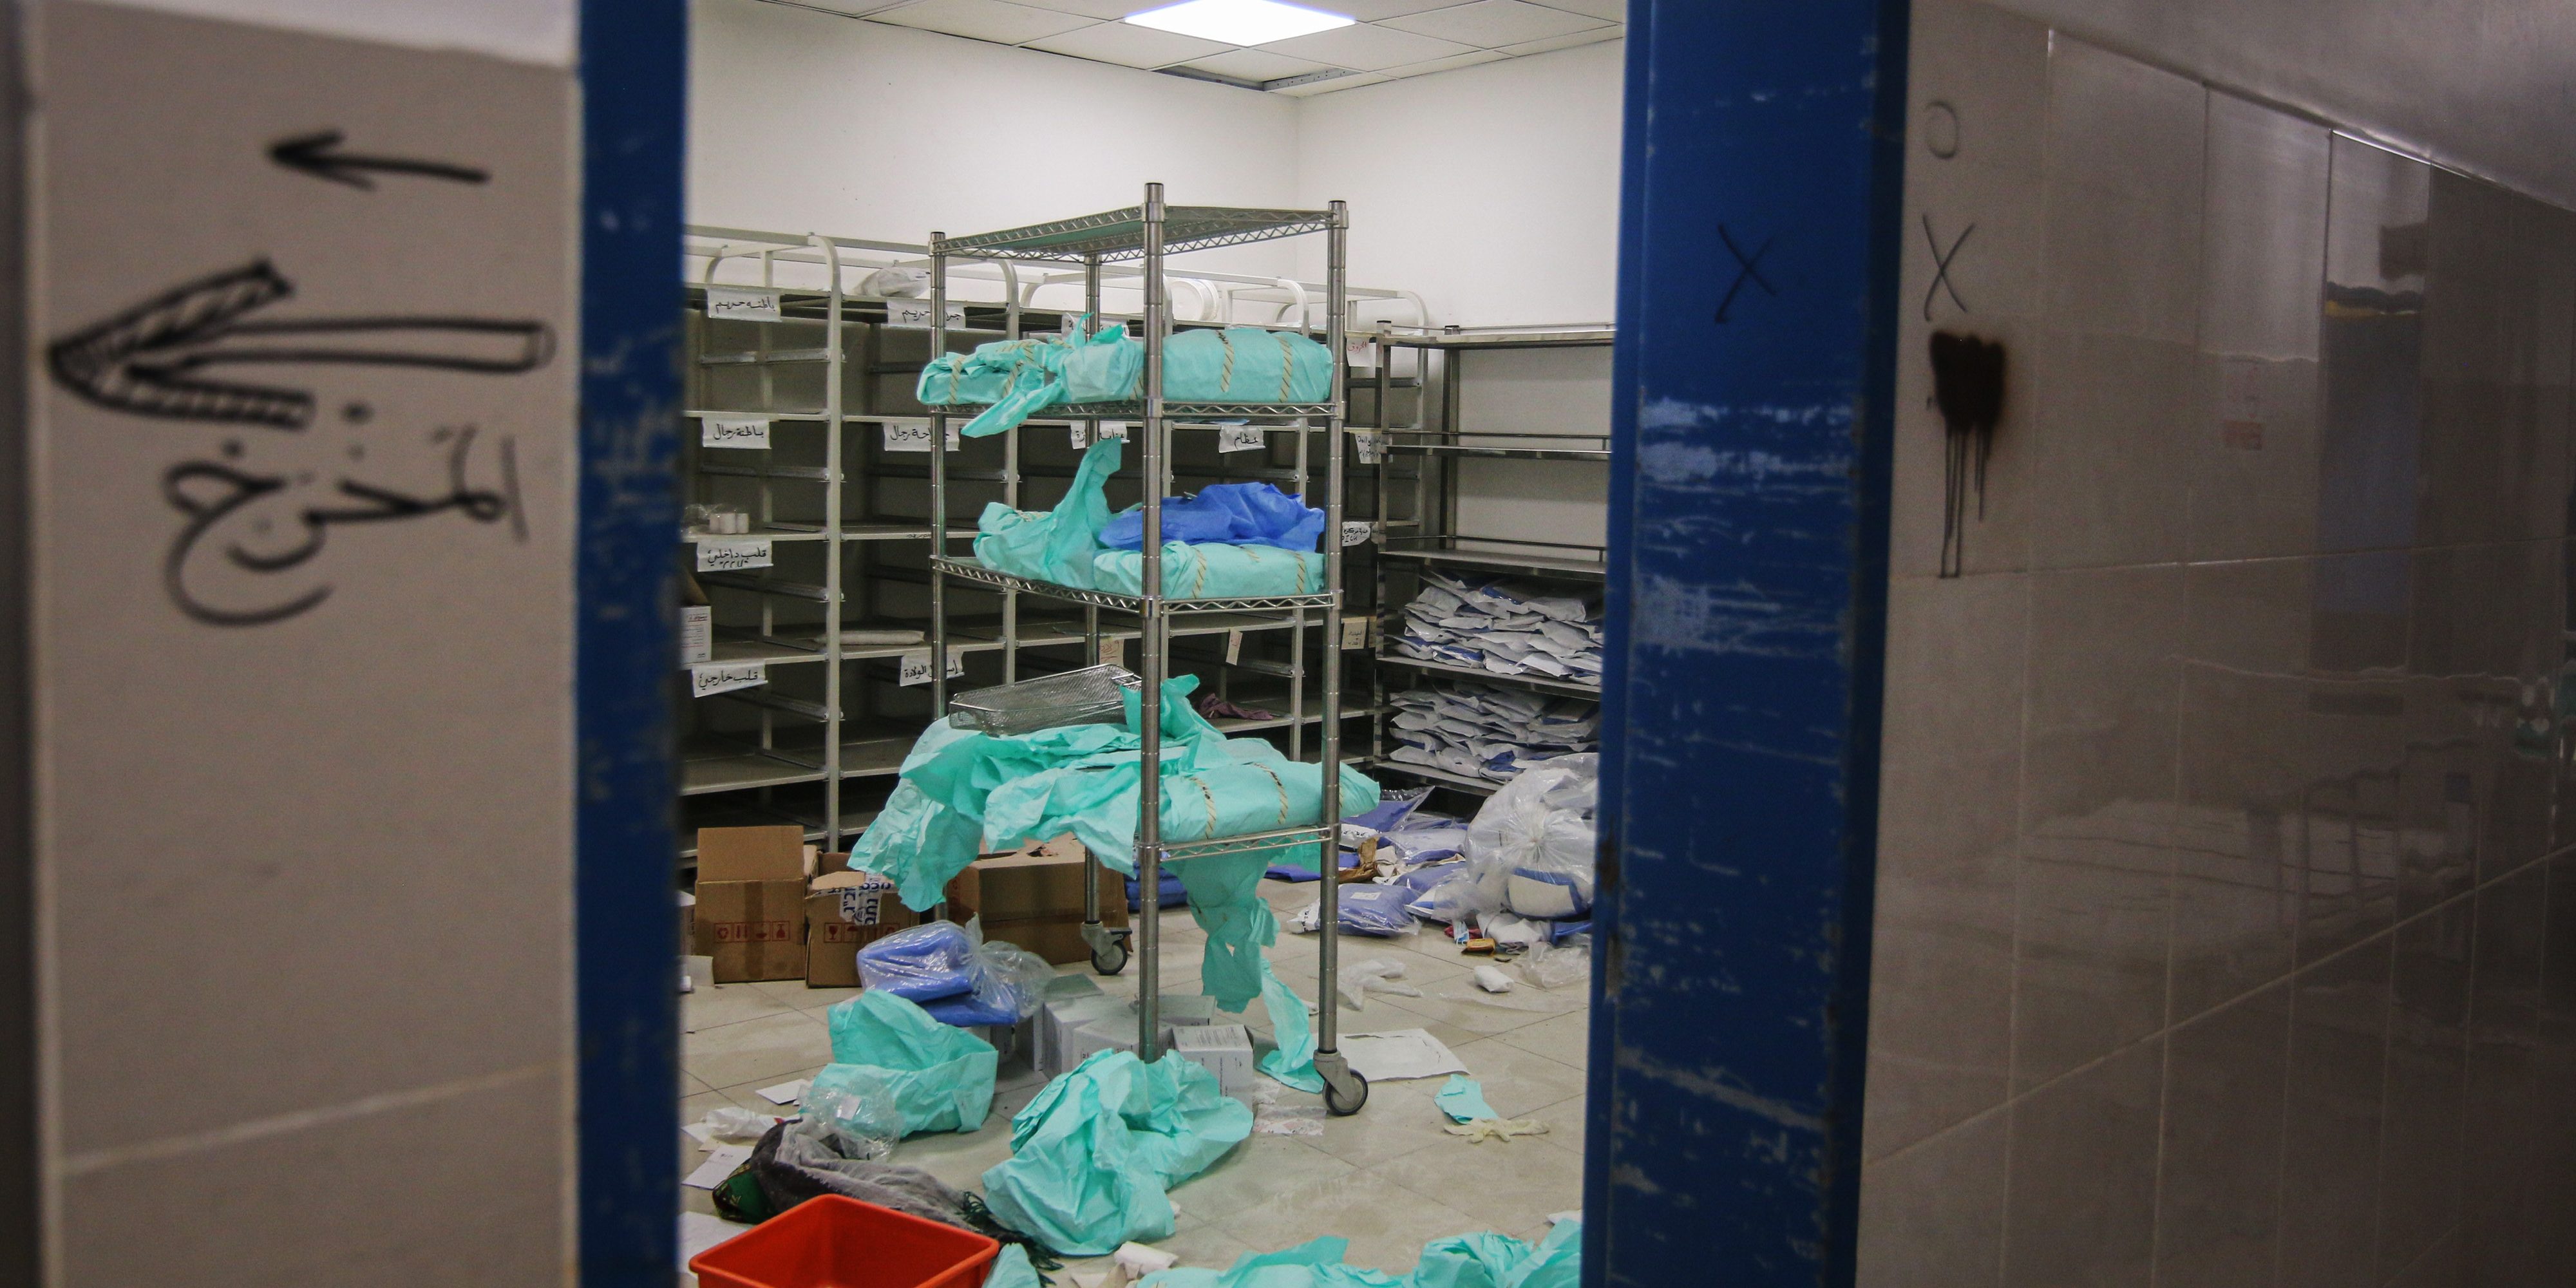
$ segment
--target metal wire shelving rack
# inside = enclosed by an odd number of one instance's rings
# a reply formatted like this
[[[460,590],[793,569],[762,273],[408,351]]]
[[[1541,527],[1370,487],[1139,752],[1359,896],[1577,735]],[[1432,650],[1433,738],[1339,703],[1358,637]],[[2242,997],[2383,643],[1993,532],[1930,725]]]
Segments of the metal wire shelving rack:
[[[721,486],[754,511],[755,529],[746,535],[687,534],[683,542],[770,540],[782,565],[755,572],[698,574],[720,606],[711,664],[763,662],[776,684],[709,696],[691,707],[732,706],[757,727],[710,733],[706,719],[683,748],[682,799],[694,824],[800,822],[808,839],[838,850],[873,818],[871,783],[891,779],[925,717],[877,717],[865,710],[897,673],[917,677],[930,657],[987,658],[1002,682],[1091,660],[1144,634],[1132,607],[1087,603],[1078,619],[1022,611],[1022,588],[982,583],[1001,595],[998,619],[943,613],[945,654],[929,653],[926,623],[873,617],[874,598],[928,590],[929,517],[875,514],[871,490],[912,479],[926,484],[934,467],[867,452],[851,434],[928,421],[907,395],[873,393],[872,376],[905,385],[920,364],[892,356],[899,335],[929,336],[926,299],[872,294],[852,275],[928,262],[928,245],[692,225],[686,251],[705,264],[686,288],[696,315],[712,289],[774,291],[779,318],[714,326],[695,316],[689,433],[708,416],[756,416],[772,421],[768,449],[691,451],[690,485],[699,501]],[[1275,735],[1300,759],[1309,729],[1322,723],[1306,660],[1315,610],[1260,607],[1194,611],[1168,623],[1167,638],[1192,641],[1191,666],[1215,677],[1211,691],[1273,712],[1215,719],[1226,733]],[[950,279],[980,284],[974,299],[945,298],[939,317],[968,333],[1010,339],[1054,329],[1076,311],[1044,300],[1084,285],[1085,310],[1100,316],[1102,283],[1132,290],[1142,270],[1103,262],[1093,273],[1049,274],[1043,261],[950,259]],[[1198,297],[1200,318],[1175,318],[1176,326],[1219,325],[1269,306],[1312,334],[1318,282],[1194,269],[1167,281]],[[1000,468],[965,469],[936,454],[948,480],[978,477],[1016,507],[1025,481],[1049,478],[1049,467],[1028,465],[1018,429],[1002,437]],[[1305,491],[1314,427],[1296,435],[1293,467],[1228,457],[1190,471],[1218,479],[1260,478]],[[1098,418],[1139,419],[1140,405],[1035,417],[1026,425],[1094,428]],[[1423,313],[1419,297],[1397,290],[1345,286],[1345,297]],[[862,629],[924,625],[911,642],[871,641]],[[797,575],[785,569],[789,551],[820,552],[820,571]],[[1245,641],[1286,635],[1285,649],[1243,650]],[[684,867],[695,855],[690,827],[678,854]],[[1238,408],[1190,408],[1246,420]],[[1364,720],[1370,708],[1352,705],[1341,716]],[[941,518],[952,540],[973,535]],[[943,326],[942,345],[961,330]]]
[[[1610,460],[1609,430],[1534,432],[1479,430],[1467,425],[1462,414],[1468,354],[1547,349],[1606,348],[1615,344],[1615,329],[1605,324],[1469,327],[1390,329],[1378,338],[1388,349],[1411,348],[1420,355],[1415,366],[1426,390],[1432,387],[1430,354],[1440,354],[1437,422],[1428,395],[1418,401],[1410,425],[1384,424],[1376,485],[1381,497],[1393,483],[1389,462],[1410,457],[1424,464],[1414,472],[1414,514],[1423,521],[1409,536],[1383,535],[1377,544],[1375,603],[1381,641],[1392,632],[1403,608],[1389,594],[1387,575],[1396,567],[1412,565],[1419,585],[1421,572],[1437,565],[1581,584],[1598,583],[1606,577],[1606,547],[1465,533],[1459,524],[1459,463],[1474,459],[1606,463]],[[1391,669],[1431,679],[1468,680],[1599,700],[1600,684],[1543,675],[1505,674],[1405,655],[1382,641],[1374,652],[1370,766],[1472,795],[1491,795],[1501,784],[1387,756],[1387,673]]]
[[[1303,843],[1316,844],[1322,869],[1316,1067],[1326,1081],[1326,1107],[1336,1114],[1356,1113],[1366,1100],[1366,1084],[1338,1053],[1336,994],[1338,895],[1334,873],[1339,846],[1342,691],[1343,531],[1348,380],[1345,335],[1350,299],[1346,278],[1348,211],[1340,201],[1321,211],[1168,206],[1160,183],[1150,183],[1140,206],[963,238],[934,233],[930,239],[932,353],[946,353],[946,303],[953,260],[1078,264],[1093,325],[1097,327],[1104,264],[1137,260],[1143,289],[1141,397],[1131,402],[1051,407],[1048,418],[1087,423],[1133,419],[1143,452],[1142,593],[1133,596],[1066,587],[1001,573],[938,549],[930,561],[932,652],[938,658],[946,648],[946,586],[950,580],[1082,605],[1097,658],[1099,614],[1105,610],[1133,613],[1140,624],[1140,784],[1134,867],[1142,910],[1134,930],[1138,964],[1139,1056],[1159,1058],[1160,874],[1163,863]],[[1312,612],[1322,623],[1319,821],[1316,825],[1198,841],[1167,841],[1160,835],[1161,703],[1174,620],[1200,614],[1285,611],[1301,625]],[[1297,427],[1301,475],[1312,432],[1322,436],[1326,480],[1325,579],[1318,593],[1223,599],[1177,599],[1161,593],[1161,508],[1171,492],[1172,430],[1219,419]],[[1165,260],[1175,254],[1316,233],[1326,237],[1325,342],[1332,357],[1330,398],[1315,404],[1195,404],[1163,398],[1163,349],[1173,329]],[[1097,879],[1086,879],[1085,935],[1103,972],[1123,967],[1127,945],[1099,919]],[[931,453],[931,528],[945,526],[948,476],[944,453]],[[933,442],[943,440],[952,409],[931,407]],[[934,709],[946,709],[946,676],[934,673]]]

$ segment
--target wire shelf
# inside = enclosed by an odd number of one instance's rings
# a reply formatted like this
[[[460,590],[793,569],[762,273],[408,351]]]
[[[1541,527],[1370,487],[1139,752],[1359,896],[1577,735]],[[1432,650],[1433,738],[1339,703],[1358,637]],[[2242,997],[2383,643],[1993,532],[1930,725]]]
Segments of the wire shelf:
[[[1231,611],[1259,611],[1326,607],[1338,603],[1339,592],[1293,595],[1196,599],[1132,596],[1060,585],[993,570],[971,560],[954,557],[938,557],[932,562],[946,575],[1001,589],[1021,591],[1101,608],[1140,612],[1151,601],[1165,614]]]
[[[1165,842],[1163,849],[1166,861],[1184,861],[1197,858],[1264,850],[1304,842],[1322,843],[1339,830],[1318,825],[1192,841]]]
[[[1188,403],[1167,401],[1162,409],[1165,421],[1264,420],[1324,419],[1336,415],[1339,409],[1332,403]],[[1141,400],[1060,405],[1045,408],[1027,423],[1118,419],[1142,420],[1146,407]],[[931,413],[953,415],[972,415],[985,409],[982,404],[942,404],[928,406]]]
[[[1109,263],[1145,257],[1145,210],[1141,205],[1101,213],[989,233],[943,239],[935,249],[971,258],[1081,263],[1092,258]],[[1330,211],[1170,205],[1164,209],[1163,253],[1167,255],[1326,231],[1331,225]]]

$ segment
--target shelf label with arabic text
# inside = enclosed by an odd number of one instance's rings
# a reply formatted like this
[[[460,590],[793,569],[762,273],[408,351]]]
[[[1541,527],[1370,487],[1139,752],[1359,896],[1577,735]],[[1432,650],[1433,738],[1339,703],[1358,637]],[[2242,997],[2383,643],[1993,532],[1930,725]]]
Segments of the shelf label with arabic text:
[[[926,419],[914,420],[890,420],[883,424],[882,449],[888,452],[928,452],[931,439],[931,422]],[[960,447],[959,424],[951,420],[946,431],[946,448],[952,452]]]
[[[697,543],[696,570],[702,572],[729,572],[772,567],[772,542],[767,539],[751,540],[702,540]]]
[[[725,416],[710,415],[701,417],[701,446],[712,447],[764,449],[770,446],[771,418],[764,416]]]
[[[697,698],[766,684],[765,662],[746,662],[744,663],[702,664],[690,667],[692,696]]]
[[[922,649],[900,654],[898,682],[899,686],[915,686],[929,683],[931,679],[931,649]],[[963,673],[962,649],[950,648],[948,655],[947,677],[955,678]]]
[[[708,286],[704,314],[711,320],[779,321],[783,319],[780,304],[780,293],[774,289],[719,286]]]

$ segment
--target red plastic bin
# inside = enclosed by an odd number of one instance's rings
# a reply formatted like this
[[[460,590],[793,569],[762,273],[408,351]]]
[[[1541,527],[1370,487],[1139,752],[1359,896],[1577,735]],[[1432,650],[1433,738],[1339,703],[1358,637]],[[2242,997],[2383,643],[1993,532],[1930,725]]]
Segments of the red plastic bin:
[[[1000,1245],[994,1239],[836,1194],[811,1199],[734,1238],[700,1253],[688,1263],[702,1288],[980,1288]]]

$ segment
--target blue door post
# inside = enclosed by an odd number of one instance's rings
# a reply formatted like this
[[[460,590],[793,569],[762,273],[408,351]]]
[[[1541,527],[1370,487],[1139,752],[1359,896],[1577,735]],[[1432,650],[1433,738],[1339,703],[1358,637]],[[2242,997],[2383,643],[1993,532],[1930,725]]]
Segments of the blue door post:
[[[1585,1285],[1847,1285],[1853,1272],[1873,875],[1907,13],[1906,0],[1631,0],[1616,374],[1602,816],[1602,886],[1590,1092]]]

